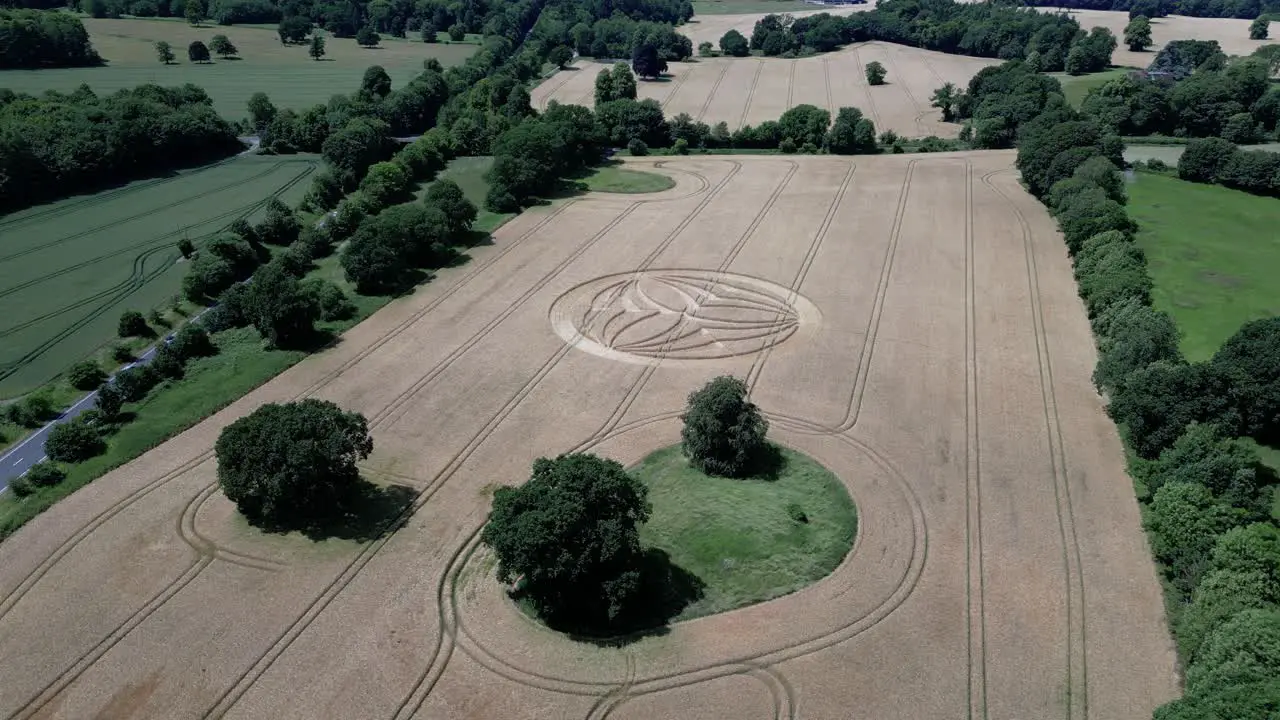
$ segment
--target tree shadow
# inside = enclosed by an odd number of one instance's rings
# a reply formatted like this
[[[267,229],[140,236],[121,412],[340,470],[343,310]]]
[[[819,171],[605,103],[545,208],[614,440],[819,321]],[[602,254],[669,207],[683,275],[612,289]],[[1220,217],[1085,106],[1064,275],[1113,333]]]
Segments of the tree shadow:
[[[777,480],[785,469],[787,464],[787,460],[780,447],[767,441],[758,449],[749,462],[744,479],[758,479],[772,482]]]
[[[281,521],[275,521],[259,518],[249,519],[249,524],[267,533],[280,533],[299,532],[311,540],[339,539],[367,542],[399,529],[408,518],[407,510],[419,493],[414,488],[403,485],[380,486],[358,477],[356,482],[330,504],[327,512]]]
[[[492,246],[494,243],[491,233],[477,230],[468,230],[460,234],[457,245],[460,247],[467,248],[472,248],[488,246]]]
[[[669,623],[687,607],[704,596],[706,585],[701,578],[672,562],[668,553],[661,549],[651,547],[643,550],[637,560],[636,569],[640,575],[637,592],[628,601],[626,609],[610,621],[577,603],[553,615],[540,614],[539,618],[551,629],[564,633],[574,640],[602,647],[623,647],[648,637],[665,635],[670,631]],[[523,596],[517,592],[511,596],[518,600]]]

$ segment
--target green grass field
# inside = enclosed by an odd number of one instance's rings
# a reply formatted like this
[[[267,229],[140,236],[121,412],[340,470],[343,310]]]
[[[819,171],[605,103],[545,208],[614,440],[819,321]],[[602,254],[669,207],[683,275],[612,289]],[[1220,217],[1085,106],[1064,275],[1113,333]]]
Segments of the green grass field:
[[[1065,73],[1049,73],[1060,81],[1066,100],[1074,107],[1078,109],[1090,89],[1100,86],[1109,80],[1127,75],[1133,69],[1118,67],[1096,73],[1077,76],[1071,76]]]
[[[0,398],[19,396],[47,382],[72,365],[115,339],[118,315],[128,309],[146,310],[163,305],[178,292],[186,267],[175,244],[185,236],[198,244],[242,216],[253,219],[272,194],[291,204],[300,199],[319,158],[312,156],[265,157],[245,156],[164,178],[142,181],[116,189],[39,206],[0,218]]]
[[[685,607],[675,621],[722,612],[794,592],[828,575],[850,551],[856,532],[856,512],[851,498],[837,478],[815,461],[788,449],[781,450],[785,463],[776,480],[711,478],[690,467],[677,445],[651,454],[630,471],[647,485],[653,509],[650,521],[641,528],[641,543],[667,551],[672,563],[704,581],[703,597]],[[808,522],[797,521],[788,514],[788,506],[794,504],[804,511]]]
[[[668,176],[655,173],[635,170],[622,167],[620,163],[610,163],[596,169],[580,180],[589,191],[625,194],[659,192],[675,187],[675,181]]]
[[[384,67],[397,88],[421,72],[426,58],[435,57],[445,66],[460,64],[478,48],[475,42],[424,44],[420,40],[385,37],[378,48],[360,48],[353,39],[326,38],[326,57],[320,61],[310,59],[306,45],[282,46],[273,27],[208,25],[194,28],[179,19],[82,19],[94,47],[108,61],[105,67],[0,71],[0,86],[37,95],[47,90],[72,91],[84,82],[100,94],[149,82],[168,86],[193,83],[207,91],[219,113],[232,121],[247,116],[246,102],[254,92],[264,91],[278,107],[299,109],[326,102],[336,93],[348,94],[357,90],[365,69],[376,64]],[[194,39],[208,43],[214,34],[226,34],[240,52],[240,59],[216,59],[210,64],[194,64],[187,60],[186,48]],[[165,67],[157,59],[153,44],[162,40],[172,44],[178,61]]]
[[[1280,314],[1280,293],[1276,292],[1275,278],[1280,271],[1280,201],[1218,186],[1189,183],[1166,175],[1140,172],[1129,186],[1129,211],[1140,227],[1137,241],[1146,253],[1155,285],[1153,296],[1155,306],[1172,314],[1182,333],[1182,350],[1189,360],[1206,360],[1246,321]]]

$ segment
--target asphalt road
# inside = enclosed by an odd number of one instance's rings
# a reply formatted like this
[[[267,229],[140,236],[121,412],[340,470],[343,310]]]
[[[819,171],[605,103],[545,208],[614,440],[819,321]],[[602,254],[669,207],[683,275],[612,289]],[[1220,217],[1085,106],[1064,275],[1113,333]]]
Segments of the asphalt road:
[[[0,458],[0,495],[7,491],[9,482],[25,474],[30,467],[46,458],[45,441],[54,426],[67,422],[94,406],[98,391],[93,391],[82,397],[56,418],[4,453]],[[145,365],[153,359],[161,343],[167,343],[174,337],[172,333],[144,351],[136,360],[120,368],[118,372],[140,365]],[[192,322],[196,321],[212,308],[207,308],[192,318]]]

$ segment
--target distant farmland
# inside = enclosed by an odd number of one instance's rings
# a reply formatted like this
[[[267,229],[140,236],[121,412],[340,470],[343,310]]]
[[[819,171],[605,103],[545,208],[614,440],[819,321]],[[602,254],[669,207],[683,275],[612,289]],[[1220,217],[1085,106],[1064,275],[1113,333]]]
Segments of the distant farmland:
[[[417,40],[384,38],[380,48],[360,48],[353,39],[339,39],[325,34],[326,56],[319,62],[310,59],[306,45],[282,46],[274,28],[206,25],[195,29],[180,20],[139,19],[83,19],[95,49],[109,62],[103,67],[0,72],[0,86],[37,95],[47,90],[70,92],[83,83],[101,94],[150,82],[166,86],[192,83],[206,90],[220,114],[231,120],[247,117],[246,102],[253,93],[263,91],[280,107],[298,109],[326,102],[336,93],[348,94],[357,90],[364,72],[370,65],[383,65],[398,88],[420,73],[425,59],[435,56],[444,66],[459,65],[477,49],[477,44],[425,44]],[[208,43],[214,34],[225,34],[238,47],[241,59],[216,59],[207,65],[188,62],[186,48],[195,39]],[[168,67],[158,62],[153,44],[160,40],[172,44],[178,61]]]
[[[122,188],[45,205],[0,218],[0,398],[16,396],[39,386],[114,338],[119,313],[127,309],[147,310],[160,305],[179,291],[185,267],[175,243],[189,237],[197,246],[238,218],[254,215],[273,194],[290,203],[301,198],[318,160],[314,156],[270,157],[246,156],[167,178],[137,182]]]

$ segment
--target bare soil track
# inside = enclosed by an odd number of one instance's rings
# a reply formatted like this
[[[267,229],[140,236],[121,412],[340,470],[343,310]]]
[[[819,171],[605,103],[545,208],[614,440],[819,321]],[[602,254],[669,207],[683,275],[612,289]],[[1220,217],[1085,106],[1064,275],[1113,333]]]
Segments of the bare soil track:
[[[695,62],[671,63],[669,76],[658,81],[638,82],[638,97],[658,100],[668,118],[683,112],[706,124],[727,123],[730,130],[779,118],[784,111],[802,103],[828,109],[833,117],[840,107],[857,107],[875,123],[877,131],[892,130],[906,137],[957,137],[962,125],[942,122],[940,111],[930,106],[933,91],[949,81],[964,89],[975,72],[998,61],[939,53],[890,43],[872,42],[853,45],[836,52],[794,60],[775,58],[702,58]],[[573,68],[555,74],[531,93],[534,105],[543,109],[549,101],[590,106],[594,103],[594,83],[599,71],[610,66],[581,58]],[[865,65],[878,60],[888,71],[887,84],[873,87],[866,83]]]
[[[1094,347],[1060,239],[1044,211],[1019,187],[1010,152],[852,158],[724,157],[632,162],[675,177],[675,189],[647,196],[589,195],[513,219],[473,260],[351,330],[336,348],[300,364],[211,419],[68,498],[4,543],[0,585],[0,717],[399,718],[1141,718],[1176,693],[1174,657],[1118,438],[1089,382]],[[772,423],[771,437],[811,456],[842,478],[860,509],[856,547],[832,575],[800,592],[610,647],[575,642],[530,622],[505,598],[478,537],[495,484],[521,482],[533,458],[579,448],[630,463],[675,440],[686,393],[724,372],[746,377]],[[327,398],[368,415],[377,447],[367,463],[370,478],[411,486],[418,494],[401,528],[369,544],[262,535],[244,525],[214,486],[213,443],[220,428],[261,404],[309,395]],[[568,321],[589,335],[558,334]]]

